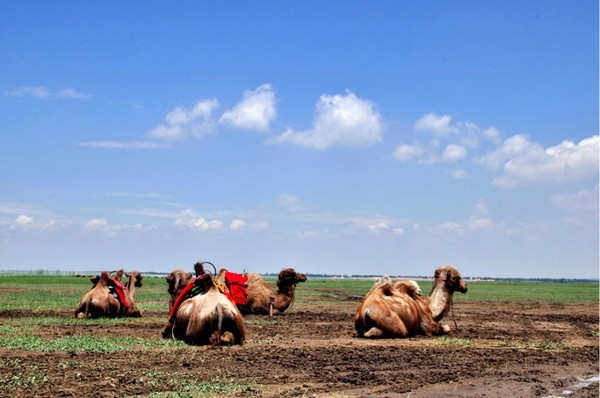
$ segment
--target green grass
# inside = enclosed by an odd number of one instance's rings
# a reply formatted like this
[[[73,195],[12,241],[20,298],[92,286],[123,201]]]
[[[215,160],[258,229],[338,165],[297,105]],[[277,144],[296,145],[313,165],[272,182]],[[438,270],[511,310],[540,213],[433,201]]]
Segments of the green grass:
[[[468,290],[466,294],[457,293],[453,296],[455,301],[525,301],[568,304],[585,303],[599,303],[599,283],[557,283],[521,281],[517,282],[487,281],[467,281]],[[370,290],[373,284],[373,279],[341,279],[318,278],[309,280],[298,286],[298,297],[308,297],[323,295],[327,292],[331,293],[344,294],[350,296],[362,296]],[[425,295],[429,294],[433,285],[433,281],[427,280],[418,282]]]
[[[79,300],[91,287],[90,281],[86,278],[67,276],[39,275],[25,275],[11,276],[1,275],[0,280],[0,310],[41,311],[69,311],[74,310]],[[469,290],[467,294],[456,293],[454,297],[456,301],[466,300],[473,301],[526,301],[570,304],[583,303],[599,303],[598,283],[562,283],[520,282],[467,281]],[[297,290],[297,301],[317,302],[320,296],[361,297],[369,291],[373,283],[373,279],[310,278],[306,282],[299,284]],[[168,299],[165,279],[160,277],[144,277],[143,287],[136,290],[136,303],[141,310],[168,313]],[[418,281],[424,293],[428,295],[432,286],[432,281]],[[268,281],[274,283],[272,279]]]
[[[213,377],[210,381],[201,383],[195,383],[184,386],[175,391],[163,392],[155,392],[145,396],[148,398],[189,398],[212,397],[216,397],[236,393],[259,392],[251,386],[236,383],[234,379],[230,379],[219,377]]]
[[[164,339],[147,339],[128,336],[96,336],[92,335],[84,336],[64,336],[53,338],[45,338],[34,335],[39,329],[28,326],[20,328],[8,326],[2,326],[0,330],[1,335],[0,340],[0,347],[17,350],[50,352],[65,351],[106,352],[122,352],[126,351],[162,348],[168,349],[173,347],[184,346],[184,342]]]

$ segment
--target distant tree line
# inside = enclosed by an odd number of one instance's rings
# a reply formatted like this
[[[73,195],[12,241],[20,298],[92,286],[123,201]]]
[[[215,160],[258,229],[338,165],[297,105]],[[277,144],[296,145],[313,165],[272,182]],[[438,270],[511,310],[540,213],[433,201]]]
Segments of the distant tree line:
[[[468,281],[484,281],[507,282],[528,282],[551,283],[598,283],[600,279],[572,278],[520,278],[498,277],[464,277]],[[101,271],[84,271],[86,272],[77,271],[47,270],[39,269],[37,270],[0,270],[0,275],[21,275],[74,276],[81,277],[95,275]],[[336,274],[314,273],[316,274],[307,273],[306,277],[316,279],[321,278],[374,279],[384,276],[380,274]],[[433,276],[397,275],[389,275],[392,279],[400,278],[404,279],[427,280],[432,280]],[[151,271],[145,272],[141,271],[143,275],[150,276],[164,276],[168,272],[159,272]],[[268,277],[277,277],[279,273],[264,273],[263,276]]]

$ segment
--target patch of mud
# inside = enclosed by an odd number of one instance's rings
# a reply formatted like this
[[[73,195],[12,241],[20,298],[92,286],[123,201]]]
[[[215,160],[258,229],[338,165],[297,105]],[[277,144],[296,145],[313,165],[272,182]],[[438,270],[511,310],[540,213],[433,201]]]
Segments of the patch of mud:
[[[189,346],[145,349],[141,347],[125,353],[37,352],[0,349],[0,395],[15,397],[106,397],[145,396],[155,392],[175,391],[194,382],[208,382],[216,377],[247,386],[244,391],[232,392],[230,396],[285,397],[523,397],[570,397],[585,398],[598,396],[597,378],[585,386],[573,387],[598,375],[598,305],[556,306],[544,304],[457,302],[447,323],[454,329],[454,319],[458,327],[450,336],[379,340],[358,339],[353,326],[353,312],[357,305],[353,297],[329,296],[326,303],[316,309],[308,303],[296,303],[292,310],[284,315],[271,317],[250,315],[246,317],[247,341],[243,346],[214,348]],[[167,314],[147,312],[142,319],[111,323],[78,322],[68,325],[50,324],[36,332],[43,338],[54,338],[58,336],[119,335],[158,339]],[[2,311],[0,321],[19,319],[24,323],[41,314],[32,312]],[[42,316],[73,317],[70,312],[46,313]]]

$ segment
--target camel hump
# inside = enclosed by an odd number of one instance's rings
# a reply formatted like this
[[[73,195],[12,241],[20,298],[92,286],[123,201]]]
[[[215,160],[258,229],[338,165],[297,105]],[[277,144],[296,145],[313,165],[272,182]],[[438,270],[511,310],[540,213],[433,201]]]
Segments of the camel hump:
[[[390,282],[386,282],[382,284],[379,287],[384,295],[388,296],[392,296],[394,293],[394,285]]]

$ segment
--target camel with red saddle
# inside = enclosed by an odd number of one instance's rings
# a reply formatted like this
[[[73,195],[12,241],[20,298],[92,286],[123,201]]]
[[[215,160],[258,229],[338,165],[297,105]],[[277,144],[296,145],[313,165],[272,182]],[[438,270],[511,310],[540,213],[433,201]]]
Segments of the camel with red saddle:
[[[242,344],[245,339],[245,328],[242,315],[232,300],[221,291],[212,274],[204,271],[202,263],[197,263],[195,266],[197,277],[182,288],[172,303],[169,321],[165,326],[162,332],[162,337],[184,340],[189,344],[202,345],[223,345]],[[169,278],[173,273],[166,277],[168,281],[176,279]],[[169,290],[177,291],[169,287]]]
[[[457,269],[450,266],[441,266],[434,273],[434,284],[428,298],[420,295],[413,281],[397,281],[396,283],[386,280],[372,288],[363,299],[358,308],[354,318],[355,326],[359,336],[367,338],[396,337],[407,337],[419,334],[432,335],[444,334],[450,332],[450,327],[439,322],[447,314],[450,308],[454,292],[467,293],[467,286]]]
[[[304,282],[308,279],[304,274],[296,272],[293,268],[286,268],[280,271],[276,284],[277,290],[263,279],[263,277],[256,273],[252,273],[245,276],[240,276],[225,269],[220,270],[216,278],[219,283],[226,285],[231,292],[235,302],[240,311],[244,314],[251,314],[272,315],[275,309],[279,313],[283,313],[290,307],[294,300],[295,296],[295,289],[298,283]],[[245,283],[247,287],[245,299],[243,289],[239,287]]]
[[[79,319],[89,318],[112,317],[126,316],[131,317],[138,317],[142,316],[142,311],[138,309],[135,303],[135,289],[142,286],[142,275],[136,271],[129,273],[119,270],[113,278],[109,273],[105,271],[101,273],[99,277],[90,278],[94,284],[93,288],[82,297],[74,313],[75,317]],[[124,274],[128,280],[125,286],[121,283],[121,279]]]

